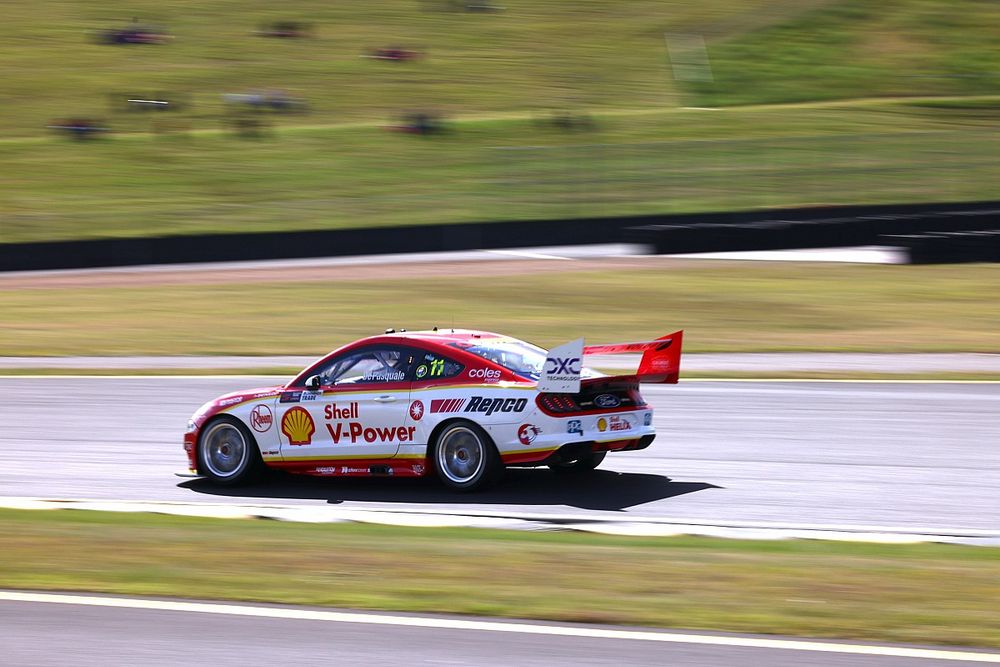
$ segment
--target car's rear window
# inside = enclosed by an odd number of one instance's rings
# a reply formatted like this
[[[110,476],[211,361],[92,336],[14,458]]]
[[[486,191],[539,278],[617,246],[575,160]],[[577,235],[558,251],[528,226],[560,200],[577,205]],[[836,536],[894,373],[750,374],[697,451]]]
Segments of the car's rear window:
[[[473,343],[457,342],[450,345],[474,354],[508,369],[525,378],[538,381],[546,358],[546,351],[539,347],[514,339],[486,339]]]

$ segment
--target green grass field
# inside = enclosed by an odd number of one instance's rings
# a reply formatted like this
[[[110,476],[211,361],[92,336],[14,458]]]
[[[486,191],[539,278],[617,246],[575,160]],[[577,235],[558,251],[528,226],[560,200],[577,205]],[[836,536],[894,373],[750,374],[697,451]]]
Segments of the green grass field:
[[[1000,112],[995,4],[965,0],[948,4],[926,0],[781,2],[714,0],[698,3],[611,0],[512,2],[493,14],[439,11],[434,0],[371,3],[292,0],[277,8],[259,0],[137,0],[115,11],[100,2],[7,2],[0,32],[0,167],[6,185],[0,192],[0,244],[37,240],[369,226],[778,207],[819,204],[993,199],[1000,166],[996,125]],[[310,114],[281,118],[258,139],[239,138],[226,131],[221,93],[276,89],[309,99]],[[704,36],[715,82],[675,82],[665,35]],[[165,123],[145,114],[110,111],[108,95],[155,95],[158,91],[190,94],[192,109]],[[134,18],[166,25],[176,38],[166,45],[109,46],[92,43],[91,33]],[[116,130],[112,138],[75,143],[42,129],[53,118],[69,116],[102,117]],[[403,110],[434,109],[452,120],[448,135],[423,138],[384,130]],[[309,21],[314,35],[304,40],[266,39],[252,34],[263,22],[279,19]],[[405,44],[426,52],[426,58],[406,64],[360,58],[372,47]],[[569,132],[543,123],[554,109],[589,114],[594,128]],[[752,106],[705,112],[684,107],[805,102],[801,107]],[[166,124],[178,131],[149,134]]]
[[[93,512],[0,510],[0,530],[5,536],[0,559],[0,587],[273,602],[406,611],[463,613],[495,616],[871,640],[1000,647],[995,601],[1000,593],[1000,561],[992,548],[934,545],[893,546],[808,541],[764,542],[691,538],[625,538],[578,534],[411,528],[342,524],[298,524],[268,521],[221,520]]]
[[[476,277],[477,264],[448,277],[414,277],[398,280],[314,280],[295,282],[261,282],[57,289],[0,289],[0,355],[232,354],[321,354],[359,337],[379,333],[388,326],[418,329],[439,325],[496,330],[549,346],[582,336],[593,342],[640,340],[685,328],[685,351],[859,351],[882,352],[947,351],[991,352],[1000,348],[1000,310],[995,307],[1000,287],[1000,265],[888,266],[697,262],[656,266],[651,259],[649,268],[607,271],[568,270],[564,272]]]

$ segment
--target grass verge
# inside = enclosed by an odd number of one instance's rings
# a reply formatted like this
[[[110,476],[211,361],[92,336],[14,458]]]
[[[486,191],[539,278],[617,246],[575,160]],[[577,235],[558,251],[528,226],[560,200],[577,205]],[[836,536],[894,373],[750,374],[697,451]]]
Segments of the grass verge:
[[[915,107],[890,101],[877,104],[690,110],[640,110],[634,114],[594,112],[591,130],[566,131],[526,119],[474,119],[453,123],[448,134],[426,138],[387,131],[377,126],[283,127],[251,141],[216,131],[162,136],[138,135],[71,143],[49,138],[0,140],[0,167],[11,185],[0,193],[0,241],[7,243],[68,239],[321,229],[495,220],[590,217],[820,205],[956,201],[994,198],[1000,167],[995,118],[980,118],[950,107]]]
[[[566,262],[565,272],[477,276],[486,264],[471,264],[452,275],[401,280],[312,280],[300,282],[221,282],[210,276],[198,284],[30,289],[0,289],[0,356],[24,356],[169,354],[248,355],[297,354],[319,355],[359,337],[380,333],[386,326],[413,329],[454,326],[498,331],[550,346],[584,335],[591,342],[648,339],[683,327],[687,352],[820,351],[914,352],[988,352],[1000,349],[1000,314],[994,297],[1000,290],[1000,265],[892,266],[733,262],[664,263],[650,257],[640,268],[586,271],[586,262]]]
[[[0,510],[0,527],[6,545],[0,556],[0,586],[7,588],[62,590],[303,604],[406,611],[463,613],[494,616],[890,641],[1000,647],[995,600],[1000,594],[1000,559],[993,549],[938,545],[875,545],[858,543],[733,541],[703,538],[627,538],[568,533],[537,533],[455,529],[425,529],[346,524],[321,525],[73,511],[52,512]]]

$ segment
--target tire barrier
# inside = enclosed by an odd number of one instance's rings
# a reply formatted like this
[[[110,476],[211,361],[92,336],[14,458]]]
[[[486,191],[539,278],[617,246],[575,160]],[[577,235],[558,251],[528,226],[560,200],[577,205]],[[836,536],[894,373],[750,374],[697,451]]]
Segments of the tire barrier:
[[[884,235],[880,237],[880,244],[904,248],[908,256],[908,264],[934,264],[980,262],[1000,262],[1000,228],[988,230],[955,232],[949,231],[902,235]]]
[[[961,203],[867,206],[819,207],[777,210],[617,217],[419,225],[399,227],[173,236],[0,244],[0,271],[68,269],[155,264],[242,261],[470,250],[488,248],[598,244],[628,242],[645,244],[656,254],[864,245],[877,243],[881,235],[922,234],[931,230],[947,232],[1000,229],[1000,201]]]

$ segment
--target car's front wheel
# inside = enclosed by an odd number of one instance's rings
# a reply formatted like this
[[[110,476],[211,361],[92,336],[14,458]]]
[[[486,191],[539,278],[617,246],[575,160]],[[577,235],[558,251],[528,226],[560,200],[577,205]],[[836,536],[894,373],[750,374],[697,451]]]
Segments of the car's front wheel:
[[[434,463],[439,477],[443,483],[454,490],[469,491],[484,489],[496,483],[503,474],[503,465],[495,446],[483,429],[469,422],[456,422],[445,427],[436,438],[434,449]]]
[[[217,483],[225,485],[234,485],[247,483],[258,478],[263,471],[264,467],[256,441],[245,425],[231,417],[221,417],[211,422],[204,428],[200,437],[198,451],[200,472]]]

